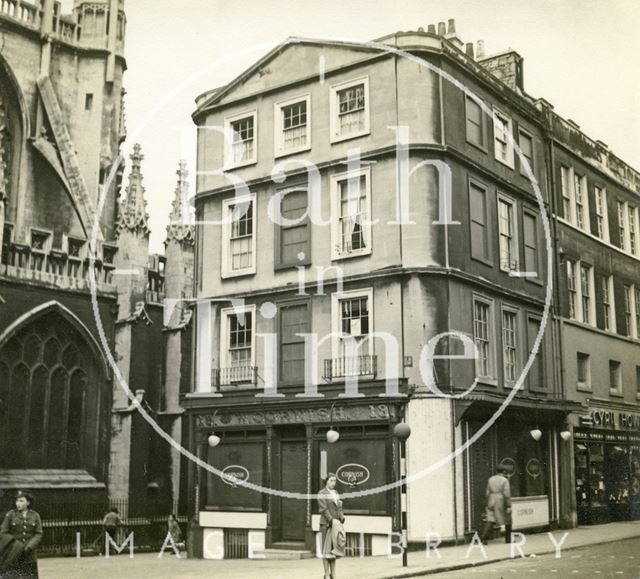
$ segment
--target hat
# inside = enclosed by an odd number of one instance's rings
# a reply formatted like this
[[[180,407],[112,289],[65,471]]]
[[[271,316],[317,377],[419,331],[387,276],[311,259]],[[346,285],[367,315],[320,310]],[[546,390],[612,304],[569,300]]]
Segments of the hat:
[[[21,491],[19,490],[15,498],[16,501],[19,498],[24,497],[28,502],[30,507],[33,508],[35,501],[35,499],[32,493],[28,491]]]

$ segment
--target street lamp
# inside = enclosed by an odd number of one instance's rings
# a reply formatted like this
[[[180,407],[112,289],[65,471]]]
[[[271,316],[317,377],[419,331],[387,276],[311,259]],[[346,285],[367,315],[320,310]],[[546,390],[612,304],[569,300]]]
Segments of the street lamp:
[[[407,473],[406,462],[406,441],[409,437],[411,433],[411,427],[405,422],[403,416],[403,421],[396,424],[393,428],[393,436],[399,441],[400,447],[400,476],[402,481],[401,488],[401,530],[403,551],[402,556],[402,563],[403,567],[408,567],[408,555],[407,524],[406,477]]]
[[[335,443],[339,439],[340,435],[333,427],[333,410],[335,405],[337,401],[334,401],[330,408],[330,424],[331,424],[330,428],[327,432],[326,435],[327,442],[331,444]]]
[[[220,437],[212,433],[207,439],[207,440],[209,447],[213,448],[217,446],[220,442],[221,441]]]

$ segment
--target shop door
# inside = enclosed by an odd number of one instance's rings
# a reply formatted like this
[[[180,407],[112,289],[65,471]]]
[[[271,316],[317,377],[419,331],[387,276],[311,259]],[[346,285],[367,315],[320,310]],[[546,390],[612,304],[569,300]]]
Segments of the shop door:
[[[280,446],[281,454],[280,471],[281,489],[288,492],[307,493],[307,457],[305,441],[281,441]],[[306,514],[307,501],[303,499],[287,498],[281,498],[281,522],[282,528],[281,541],[303,541],[305,536]]]
[[[495,458],[493,449],[494,445],[494,431],[492,429],[487,432],[471,446],[469,450],[470,456],[470,470],[468,480],[468,484],[470,484],[471,506],[470,531],[482,530],[486,504],[486,488],[488,479],[494,474],[494,470]],[[470,430],[469,435],[473,435],[482,425],[482,423],[469,422]]]

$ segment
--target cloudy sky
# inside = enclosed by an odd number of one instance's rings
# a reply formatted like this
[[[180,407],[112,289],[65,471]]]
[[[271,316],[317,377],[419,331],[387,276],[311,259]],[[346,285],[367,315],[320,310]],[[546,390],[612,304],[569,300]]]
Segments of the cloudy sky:
[[[126,54],[129,67],[125,77],[127,118],[130,139],[141,143],[145,157],[143,169],[152,230],[152,251],[161,251],[180,157],[193,158],[194,141],[188,134],[196,95],[228,82],[275,45],[289,36],[318,36],[367,41],[397,30],[409,30],[455,17],[458,34],[465,43],[484,39],[487,55],[511,47],[524,57],[525,90],[532,96],[548,99],[562,116],[575,120],[590,137],[606,142],[619,157],[640,170],[640,78],[638,60],[640,53],[640,4],[635,0],[411,0],[387,2],[347,0],[124,0],[128,20]]]

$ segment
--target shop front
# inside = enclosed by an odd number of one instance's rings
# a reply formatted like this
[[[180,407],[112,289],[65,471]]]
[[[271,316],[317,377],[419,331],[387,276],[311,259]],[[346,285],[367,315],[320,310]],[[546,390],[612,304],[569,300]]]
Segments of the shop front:
[[[591,406],[589,410],[588,418],[581,420],[581,426],[574,428],[574,454],[576,499],[578,524],[595,524],[608,522],[640,519],[640,414],[621,409],[598,407]]]
[[[465,530],[468,535],[483,527],[486,513],[486,487],[488,479],[495,473],[498,465],[506,466],[512,497],[512,530],[541,529],[556,525],[559,515],[559,474],[560,440],[558,434],[566,414],[559,409],[544,410],[510,406],[465,453]],[[464,439],[469,440],[490,420],[497,407],[481,400],[466,404],[462,409],[463,417],[461,422]]]
[[[395,442],[391,434],[401,412],[395,403],[380,404],[377,400],[371,404],[338,403],[332,410],[326,406],[289,408],[266,405],[264,409],[221,408],[204,412],[200,410],[194,417],[196,439],[201,458],[223,473],[224,477],[200,469],[195,481],[198,486],[198,519],[202,532],[203,558],[235,558],[259,556],[265,548],[297,548],[315,551],[320,522],[316,499],[288,497],[289,492],[301,495],[318,493],[324,473],[335,472],[338,480],[337,490],[342,494],[369,490],[397,479]],[[397,498],[394,492],[384,492],[344,499],[348,545],[367,554],[385,554],[388,550],[388,534],[392,531]],[[241,484],[245,481],[281,492],[277,494],[255,491]],[[331,427],[339,433],[339,439],[331,444],[327,439],[327,432]],[[212,434],[220,440],[213,448],[208,441]]]

